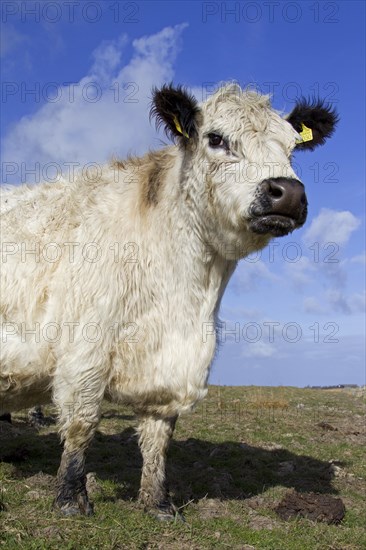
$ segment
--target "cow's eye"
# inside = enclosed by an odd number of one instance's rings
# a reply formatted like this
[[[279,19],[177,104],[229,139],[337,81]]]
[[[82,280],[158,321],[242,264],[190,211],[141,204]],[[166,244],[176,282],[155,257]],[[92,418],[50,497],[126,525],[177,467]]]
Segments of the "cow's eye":
[[[208,133],[209,143],[210,147],[215,148],[224,147],[225,145],[224,139],[219,134],[211,133],[209,135]]]

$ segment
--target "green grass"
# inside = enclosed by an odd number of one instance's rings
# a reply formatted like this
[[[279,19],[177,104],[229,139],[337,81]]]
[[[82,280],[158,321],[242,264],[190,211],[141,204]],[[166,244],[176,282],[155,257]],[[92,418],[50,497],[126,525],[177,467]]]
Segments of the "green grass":
[[[175,503],[184,510],[186,522],[162,524],[142,512],[136,501],[140,478],[141,458],[134,433],[135,422],[130,410],[106,403],[103,408],[103,418],[88,454],[87,471],[95,473],[91,497],[95,505],[95,517],[64,518],[52,511],[55,477],[60,458],[61,449],[54,424],[37,431],[26,424],[26,411],[13,416],[13,426],[0,423],[0,499],[6,509],[0,512],[0,549],[156,549],[203,549],[220,548],[287,550],[351,550],[366,548],[366,485],[364,397],[351,391],[326,391],[290,388],[212,387],[207,399],[197,407],[195,412],[180,419],[169,451],[168,478]],[[346,507],[346,516],[340,525],[315,523],[305,519],[281,520],[273,509],[291,487],[303,492],[319,492],[342,498]],[[329,424],[334,430],[319,426],[320,421]],[[45,411],[50,416],[54,411],[50,408]]]

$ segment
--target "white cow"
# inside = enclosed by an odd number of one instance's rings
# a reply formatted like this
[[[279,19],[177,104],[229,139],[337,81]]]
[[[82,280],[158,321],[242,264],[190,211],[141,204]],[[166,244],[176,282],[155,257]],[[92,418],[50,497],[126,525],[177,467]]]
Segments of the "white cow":
[[[64,449],[58,475],[58,488],[55,504],[64,514],[92,513],[85,486],[84,455],[100,419],[101,404],[104,397],[131,405],[140,420],[138,431],[143,460],[140,499],[147,509],[153,509],[159,516],[174,517],[175,507],[169,500],[165,482],[165,456],[177,416],[190,409],[206,395],[208,377],[216,346],[215,324],[223,292],[240,258],[263,248],[274,237],[285,235],[306,222],[307,202],[303,186],[289,164],[294,149],[312,149],[331,135],[338,118],[333,109],[319,101],[301,101],[286,119],[271,108],[269,98],[228,83],[201,105],[183,88],[166,85],[154,92],[151,113],[173,138],[176,144],[153,153],[104,166],[102,176],[80,175],[76,181],[14,187],[3,192],[1,226],[2,250],[2,327],[0,404],[5,412],[53,400],[59,410],[59,423]]]

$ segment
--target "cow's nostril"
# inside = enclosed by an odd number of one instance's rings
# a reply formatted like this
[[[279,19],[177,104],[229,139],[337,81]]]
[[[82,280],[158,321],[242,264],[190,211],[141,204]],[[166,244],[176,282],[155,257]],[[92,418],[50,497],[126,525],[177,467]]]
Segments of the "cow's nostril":
[[[269,189],[269,195],[275,198],[279,198],[282,197],[283,193],[283,190],[279,187],[271,185]]]

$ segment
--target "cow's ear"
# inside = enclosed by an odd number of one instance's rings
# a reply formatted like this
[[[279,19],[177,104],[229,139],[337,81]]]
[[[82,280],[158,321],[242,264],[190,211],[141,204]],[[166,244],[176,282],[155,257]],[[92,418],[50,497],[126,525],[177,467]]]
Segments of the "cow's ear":
[[[199,109],[196,99],[181,86],[173,87],[171,83],[170,85],[164,85],[161,89],[153,88],[153,98],[150,113],[150,119],[156,117],[156,127],[164,126],[166,134],[173,139],[177,137],[182,138],[184,142],[197,135],[197,128]]]
[[[336,110],[321,100],[311,100],[301,99],[296,105],[294,109],[290,114],[286,116],[286,119],[302,137],[296,145],[296,150],[312,150],[319,145],[322,145],[332,134],[339,119]]]

